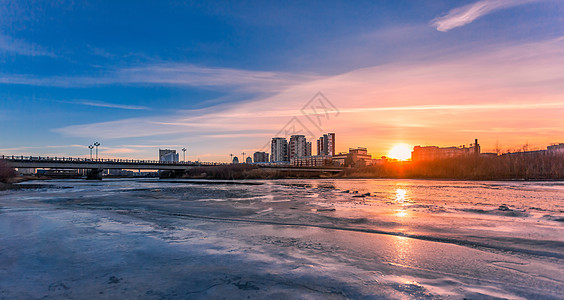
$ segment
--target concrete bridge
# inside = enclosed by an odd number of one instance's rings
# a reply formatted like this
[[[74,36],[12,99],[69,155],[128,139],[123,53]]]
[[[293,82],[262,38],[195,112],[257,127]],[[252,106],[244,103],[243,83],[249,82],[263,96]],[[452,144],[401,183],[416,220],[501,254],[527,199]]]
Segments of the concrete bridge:
[[[197,162],[170,162],[146,160],[112,159],[93,159],[66,157],[52,157],[30,156],[6,156],[2,155],[0,158],[8,161],[12,167],[19,168],[45,168],[68,169],[131,169],[154,170],[184,170],[198,166],[204,166],[223,165],[219,163]]]
[[[103,169],[152,170],[167,171],[168,174],[180,174],[189,169],[202,166],[223,166],[228,164],[224,163],[202,162],[170,162],[150,160],[112,159],[93,159],[70,157],[53,157],[31,156],[8,156],[2,155],[0,158],[9,162],[12,167],[17,168],[27,168],[34,169],[38,168],[55,169],[83,169],[90,170],[89,177],[100,179]],[[284,172],[314,172],[337,173],[342,172],[344,169],[325,167],[298,167],[287,164],[257,164],[256,167],[274,169]]]
[[[115,159],[94,159],[67,157],[53,157],[31,156],[8,156],[2,155],[0,158],[9,162],[12,167],[17,168],[27,168],[34,169],[38,168],[53,169],[82,169],[89,170],[87,178],[92,179],[101,179],[103,170],[112,169],[149,170],[155,170],[164,171],[165,176],[175,176],[182,173],[191,168],[202,166],[207,166],[222,165],[218,163],[196,162],[171,162],[147,160]]]

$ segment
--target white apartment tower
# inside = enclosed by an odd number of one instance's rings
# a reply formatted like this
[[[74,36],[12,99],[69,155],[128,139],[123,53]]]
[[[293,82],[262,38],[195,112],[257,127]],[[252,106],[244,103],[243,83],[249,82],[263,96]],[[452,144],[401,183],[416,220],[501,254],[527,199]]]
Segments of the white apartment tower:
[[[288,154],[288,143],[286,139],[285,138],[275,137],[276,138],[272,138],[271,147],[271,157],[270,161],[272,162],[283,161],[289,161]]]
[[[335,151],[336,142],[335,139],[335,133],[328,133],[327,136],[327,155],[332,156],[336,154]]]
[[[289,146],[289,150],[288,157],[290,160],[294,158],[302,157],[307,155],[307,143],[306,139],[304,135],[292,135],[290,139]]]

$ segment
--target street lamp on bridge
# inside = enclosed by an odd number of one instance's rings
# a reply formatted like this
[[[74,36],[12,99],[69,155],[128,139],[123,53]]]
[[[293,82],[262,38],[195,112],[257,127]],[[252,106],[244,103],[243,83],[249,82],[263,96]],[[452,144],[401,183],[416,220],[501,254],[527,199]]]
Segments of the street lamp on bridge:
[[[92,160],[92,153],[93,155],[92,151],[94,147],[93,145],[89,145],[88,147],[90,150],[90,160]]]
[[[96,142],[93,144],[96,148],[96,160],[98,160],[98,148],[100,145],[100,143],[98,142]]]

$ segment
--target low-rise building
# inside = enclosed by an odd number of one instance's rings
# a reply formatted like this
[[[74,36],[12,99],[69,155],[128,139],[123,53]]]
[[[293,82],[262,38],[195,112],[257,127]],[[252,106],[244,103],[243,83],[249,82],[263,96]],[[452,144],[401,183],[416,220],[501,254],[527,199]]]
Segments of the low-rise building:
[[[256,163],[262,163],[269,162],[269,154],[265,152],[255,152],[253,155],[253,161]]]
[[[328,166],[332,165],[332,161],[330,156],[324,155],[317,155],[315,156],[305,156],[293,158],[291,159],[290,164],[294,166],[303,167],[315,167]]]
[[[564,143],[560,143],[556,144],[553,144],[547,147],[547,151],[551,153],[552,154],[564,154]]]
[[[468,147],[464,146],[454,147],[423,146],[415,146],[412,152],[411,159],[413,161],[426,161],[431,160],[451,158],[460,156],[471,155],[480,155],[480,146],[477,139],[476,139],[474,144],[472,144]]]
[[[179,156],[177,152],[176,154],[176,150],[166,149],[159,149],[159,161],[164,162],[178,162],[179,160]]]
[[[373,164],[374,160],[372,159],[372,155],[367,152],[367,148],[361,147],[356,148],[349,148],[349,153],[340,153],[332,157],[333,165],[345,167],[355,167],[368,166]]]

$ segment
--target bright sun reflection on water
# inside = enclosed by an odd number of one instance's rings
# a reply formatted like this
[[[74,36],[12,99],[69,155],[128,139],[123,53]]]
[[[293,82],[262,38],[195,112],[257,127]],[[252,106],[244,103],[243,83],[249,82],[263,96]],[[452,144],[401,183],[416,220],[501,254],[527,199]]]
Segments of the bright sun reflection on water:
[[[395,216],[399,217],[403,217],[407,216],[408,213],[404,210],[398,210],[395,214]]]
[[[402,206],[401,208],[396,210],[395,216],[400,218],[405,217],[409,214],[408,213],[403,206],[405,205],[407,190],[402,188],[398,188],[397,190],[396,188],[396,202],[400,203]]]
[[[406,200],[405,199],[407,191],[404,189],[396,189],[396,201],[402,203]]]

